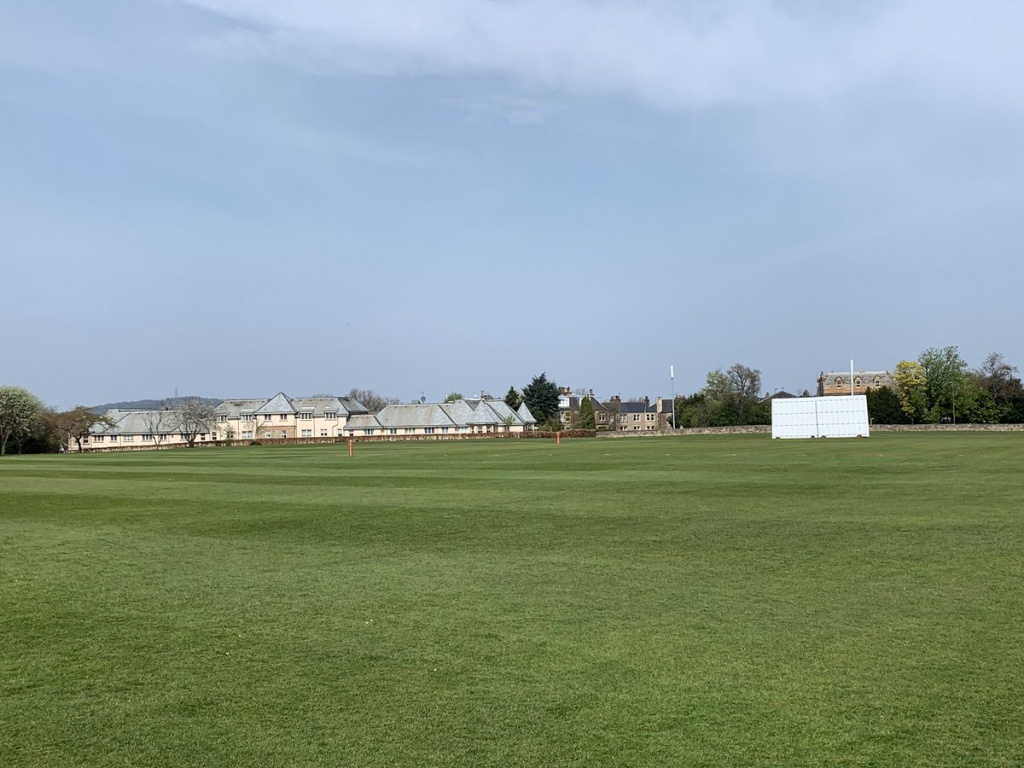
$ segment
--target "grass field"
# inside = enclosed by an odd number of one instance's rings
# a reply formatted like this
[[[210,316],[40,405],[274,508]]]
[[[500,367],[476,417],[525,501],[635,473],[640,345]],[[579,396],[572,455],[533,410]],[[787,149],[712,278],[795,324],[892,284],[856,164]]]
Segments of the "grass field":
[[[771,441],[765,436],[591,440],[358,445],[351,460],[340,446],[229,449],[73,456],[7,457],[0,461],[0,766],[1019,766],[1024,753],[1024,434],[879,434],[867,440]]]

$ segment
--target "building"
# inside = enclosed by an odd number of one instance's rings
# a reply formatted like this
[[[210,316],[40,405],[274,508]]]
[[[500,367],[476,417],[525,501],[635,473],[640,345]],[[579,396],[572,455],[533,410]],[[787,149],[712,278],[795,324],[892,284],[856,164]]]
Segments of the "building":
[[[347,437],[453,436],[458,435],[496,435],[519,434],[536,428],[536,421],[524,403],[517,411],[511,408],[502,400],[474,399],[442,403],[421,403],[388,405],[375,415],[368,414],[356,415],[349,419],[344,431]]]
[[[368,414],[368,409],[360,403],[350,398],[329,396],[322,397],[290,398],[282,392],[269,399],[253,399],[225,400],[216,409],[217,421],[213,439],[236,440],[342,437],[346,425],[352,416]]]
[[[652,407],[649,398],[645,396],[643,400],[629,401],[622,401],[620,396],[616,395],[603,405],[614,419],[616,431],[656,431],[666,428],[671,425],[671,406],[659,408],[659,404],[667,400],[662,398]]]
[[[90,428],[90,435],[82,440],[82,450],[96,450],[114,448],[154,448],[180,446],[188,444],[176,414],[172,409],[131,410],[111,409],[104,413],[105,417],[111,421],[112,425],[98,424]],[[195,443],[203,443],[216,439],[212,433],[201,432],[196,435]]]
[[[875,390],[885,387],[895,390],[895,384],[890,373],[886,371],[853,371],[853,386],[851,392],[851,371],[823,371],[817,379],[817,396],[838,396],[854,394],[865,394],[868,389]]]
[[[368,412],[365,406],[350,398],[329,396],[325,397],[291,398],[281,392],[271,398],[224,400],[214,408],[215,421],[207,431],[200,432],[196,437],[195,443],[241,440],[305,438],[340,438],[349,419]],[[83,447],[93,450],[109,448],[166,447],[182,446],[187,443],[173,408],[147,410],[110,410],[103,414],[113,422],[113,426],[95,425],[83,442]]]

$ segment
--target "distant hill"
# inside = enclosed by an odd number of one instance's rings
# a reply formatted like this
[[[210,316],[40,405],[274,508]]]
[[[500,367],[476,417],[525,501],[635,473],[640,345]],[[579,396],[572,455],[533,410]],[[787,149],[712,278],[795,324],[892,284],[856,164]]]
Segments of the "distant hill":
[[[148,399],[132,401],[125,401],[95,405],[89,409],[100,414],[110,409],[129,410],[154,410],[166,408],[170,409],[182,402],[191,399],[191,397]],[[223,400],[216,398],[204,398],[200,397],[195,399],[212,406],[218,406]]]

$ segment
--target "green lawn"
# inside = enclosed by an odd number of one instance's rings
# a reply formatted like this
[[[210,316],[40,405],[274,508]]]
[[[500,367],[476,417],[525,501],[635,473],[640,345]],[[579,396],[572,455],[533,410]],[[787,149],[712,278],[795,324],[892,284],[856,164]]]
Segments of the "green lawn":
[[[1024,760],[1024,434],[879,434],[867,440],[771,441],[765,436],[717,437],[358,445],[351,460],[342,445],[5,458],[0,461],[0,766],[859,766],[1019,766]]]

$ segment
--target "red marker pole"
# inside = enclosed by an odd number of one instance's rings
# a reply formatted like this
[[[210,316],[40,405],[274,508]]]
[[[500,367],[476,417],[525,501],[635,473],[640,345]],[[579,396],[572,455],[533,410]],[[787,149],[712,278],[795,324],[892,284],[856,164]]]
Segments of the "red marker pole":
[[[560,445],[561,432],[559,431],[557,432],[556,433],[556,445]]]

